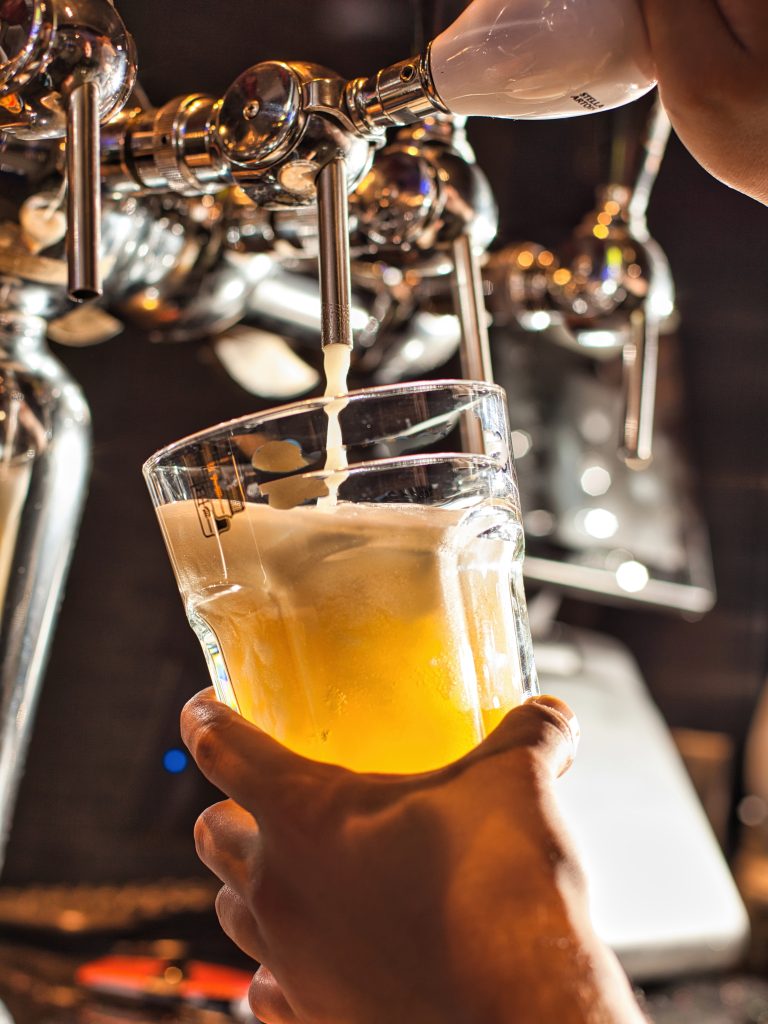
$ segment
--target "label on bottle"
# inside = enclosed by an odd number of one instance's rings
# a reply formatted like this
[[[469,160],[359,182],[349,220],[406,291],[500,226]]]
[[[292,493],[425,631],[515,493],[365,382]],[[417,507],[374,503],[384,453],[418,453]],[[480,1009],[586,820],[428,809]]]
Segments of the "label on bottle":
[[[571,96],[574,102],[586,110],[591,111],[597,111],[603,109],[605,105],[588,92],[583,91],[579,93]]]

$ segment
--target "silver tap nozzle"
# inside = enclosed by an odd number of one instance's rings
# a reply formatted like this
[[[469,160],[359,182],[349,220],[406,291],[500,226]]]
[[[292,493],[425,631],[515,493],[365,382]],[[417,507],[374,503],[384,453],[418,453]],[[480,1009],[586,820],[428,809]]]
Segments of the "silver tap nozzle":
[[[387,128],[413,124],[434,113],[449,113],[437,94],[430,67],[431,43],[424,54],[389,66],[368,78],[360,77],[348,83],[346,89],[346,105],[350,118],[359,132],[365,135],[376,134]]]
[[[97,83],[89,81],[77,86],[70,94],[67,111],[68,118],[67,141],[67,250],[69,297],[76,301],[87,301],[101,296],[102,286],[99,259],[101,241],[100,144],[98,111],[99,105],[99,89]]]
[[[343,157],[338,156],[319,171],[317,182],[319,243],[319,273],[322,311],[321,342],[323,348],[331,344],[353,345],[351,321],[351,285],[346,162]]]

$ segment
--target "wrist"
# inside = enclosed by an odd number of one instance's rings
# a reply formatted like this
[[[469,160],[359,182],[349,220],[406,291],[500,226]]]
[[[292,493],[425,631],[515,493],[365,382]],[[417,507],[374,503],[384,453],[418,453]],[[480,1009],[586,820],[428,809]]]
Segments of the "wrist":
[[[560,1024],[641,1024],[646,1020],[635,1000],[626,977],[615,956],[596,935],[589,919],[583,888],[565,885],[556,893],[552,888],[525,911],[512,912],[508,907],[500,906],[494,915],[483,915],[485,922],[499,922],[498,931],[494,933],[491,925],[485,942],[473,942],[467,937],[460,971],[461,991],[454,1006],[454,1014],[445,1019],[460,1024],[540,1024],[544,1021],[556,1021]]]

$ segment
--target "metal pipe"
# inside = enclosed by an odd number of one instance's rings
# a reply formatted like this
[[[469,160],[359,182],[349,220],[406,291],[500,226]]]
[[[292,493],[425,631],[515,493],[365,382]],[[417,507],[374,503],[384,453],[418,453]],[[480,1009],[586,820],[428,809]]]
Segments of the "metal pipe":
[[[671,132],[671,123],[661,101],[657,99],[648,122],[643,147],[641,164],[632,187],[632,193],[628,206],[629,224],[635,234],[647,235],[646,215],[650,199],[668,143]]]
[[[474,252],[469,234],[464,232],[451,244],[455,271],[454,281],[457,311],[461,326],[462,338],[460,350],[462,373],[466,379],[493,383],[493,376],[483,286],[479,263]]]
[[[69,95],[67,111],[67,176],[68,180],[67,209],[68,229],[67,238],[68,292],[71,299],[81,302],[99,297],[102,293],[99,259],[101,239],[100,149],[99,116],[100,97],[97,83],[89,81],[76,86]]]
[[[318,258],[321,301],[321,343],[323,347],[332,344],[354,345],[351,322],[351,282],[346,161],[340,154],[320,170],[317,180],[319,251]]]
[[[474,252],[469,234],[465,231],[452,242],[452,253],[454,265],[454,287],[456,307],[461,329],[460,358],[463,378],[470,380],[493,382],[493,376],[483,286],[479,263]],[[486,451],[481,422],[470,414],[462,420],[460,427],[463,447],[466,453],[481,454]]]
[[[0,784],[0,871],[40,689],[87,487],[90,458],[90,416],[81,391],[45,346],[46,320],[33,316],[4,312],[0,314],[0,377],[4,378],[5,417],[0,423],[0,501],[4,518],[0,549]],[[16,407],[18,432],[9,414],[8,402]]]
[[[624,461],[631,467],[641,468],[651,460],[657,376],[659,332],[658,319],[646,309],[638,309],[631,314],[631,338],[624,348],[625,413],[621,441],[621,450]]]

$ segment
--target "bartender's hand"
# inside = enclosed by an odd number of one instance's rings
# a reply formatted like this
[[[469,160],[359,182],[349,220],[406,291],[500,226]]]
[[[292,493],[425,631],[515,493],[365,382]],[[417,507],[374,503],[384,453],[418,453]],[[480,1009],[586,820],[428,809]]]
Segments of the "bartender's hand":
[[[693,155],[708,171],[724,182],[768,205],[768,0],[641,0],[657,70],[661,97],[679,137]]]
[[[195,828],[198,853],[224,884],[217,901],[219,919],[228,936],[261,965],[249,994],[255,1016],[270,1024],[382,1024],[405,1020],[420,1024],[621,1024],[643,1020],[617,963],[595,938],[589,922],[583,878],[554,806],[551,784],[571,763],[576,741],[576,722],[567,706],[554,698],[537,698],[514,710],[482,745],[452,766],[419,776],[362,775],[297,756],[218,702],[206,691],[187,704],[182,716],[182,734],[203,773],[231,798],[204,811]]]

